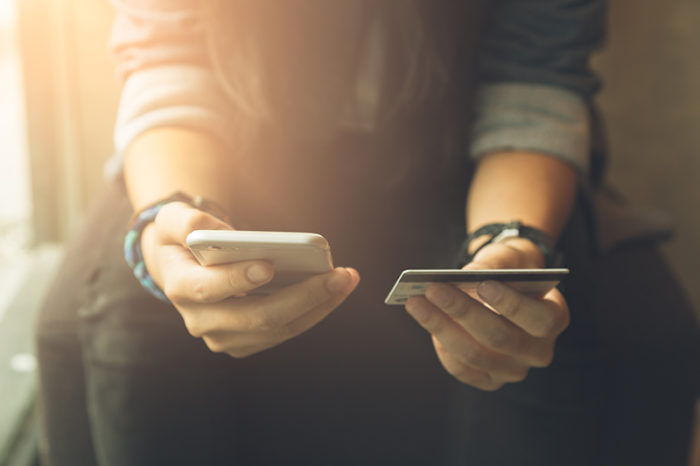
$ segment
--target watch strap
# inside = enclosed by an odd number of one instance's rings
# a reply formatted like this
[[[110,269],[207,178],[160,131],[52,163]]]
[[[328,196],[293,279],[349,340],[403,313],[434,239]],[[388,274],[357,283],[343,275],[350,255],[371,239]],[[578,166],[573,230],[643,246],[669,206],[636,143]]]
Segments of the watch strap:
[[[552,267],[555,261],[555,254],[556,242],[550,235],[536,228],[525,225],[519,221],[514,221],[505,223],[494,223],[483,226],[470,234],[465,241],[461,249],[461,264],[465,265],[470,262],[477,253],[485,246],[503,241],[509,238],[523,238],[527,239],[537,246],[544,256],[546,267]],[[479,246],[473,253],[469,254],[469,245],[476,239],[487,235],[491,237],[488,240]]]

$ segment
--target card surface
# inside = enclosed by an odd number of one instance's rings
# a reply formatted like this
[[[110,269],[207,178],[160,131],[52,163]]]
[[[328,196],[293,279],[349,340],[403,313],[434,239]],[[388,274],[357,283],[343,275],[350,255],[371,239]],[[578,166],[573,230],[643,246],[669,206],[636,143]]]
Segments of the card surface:
[[[547,269],[486,269],[482,270],[426,269],[414,269],[404,270],[392,288],[385,300],[386,305],[403,305],[410,297],[424,295],[427,288],[431,283],[447,283],[460,286],[464,290],[475,289],[480,282],[488,280],[497,280],[517,290],[532,296],[541,296],[554,287],[569,273],[569,269],[561,268],[551,268]]]

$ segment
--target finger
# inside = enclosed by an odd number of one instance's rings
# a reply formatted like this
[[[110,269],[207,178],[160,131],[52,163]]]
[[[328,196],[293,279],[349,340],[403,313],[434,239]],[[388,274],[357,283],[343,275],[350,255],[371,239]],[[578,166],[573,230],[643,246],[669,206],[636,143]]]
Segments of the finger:
[[[249,292],[269,282],[274,277],[274,269],[270,263],[260,260],[246,261],[203,267],[191,260],[191,256],[181,248],[181,252],[170,251],[189,263],[176,267],[173,258],[169,262],[173,265],[164,272],[164,292],[175,304],[194,303],[206,304],[219,302],[231,297]]]
[[[332,312],[334,308],[329,306],[321,305],[309,311],[297,319],[276,329],[269,330],[262,332],[213,332],[206,334],[203,338],[209,349],[215,352],[225,352],[234,357],[241,358],[280,344],[305,332],[317,324]]]
[[[532,365],[539,366],[549,362],[551,350],[549,342],[539,340],[516,325],[490,310],[480,302],[467,295],[455,287],[444,284],[432,284],[426,291],[426,299],[440,309],[482,345],[498,353],[505,354]]]
[[[226,340],[220,340],[215,337],[205,336],[203,340],[211,352],[220,353],[225,353],[232,357],[239,359],[245,358],[265,350],[271,347],[271,345],[262,344],[258,344],[247,346],[228,346]]]
[[[262,308],[257,313],[264,323],[263,327],[275,329],[288,324],[314,309],[320,306],[326,306],[331,310],[344,301],[356,286],[359,281],[359,275],[356,270],[350,268],[338,267],[330,272],[314,276],[302,282],[286,287],[267,297],[261,302]]]
[[[433,340],[438,358],[447,372],[461,382],[486,391],[493,391],[498,389],[504,384],[495,382],[487,372],[469,367],[461,362],[442,347],[439,341],[434,336]]]
[[[495,352],[481,344],[462,327],[447,315],[424,298],[414,297],[407,302],[406,309],[418,322],[425,329],[444,346],[446,350],[463,364],[473,368],[482,370],[498,376],[505,380],[517,379],[520,373],[524,370],[525,366],[509,356]]]
[[[222,332],[218,332],[202,336],[202,339],[210,351],[216,353],[225,353],[235,358],[239,359],[247,357],[264,350],[272,346],[264,343],[257,343],[245,345],[240,345],[233,341],[230,336]]]
[[[484,346],[501,353],[512,355],[521,353],[525,344],[530,340],[522,331],[487,308],[483,304],[467,295],[455,287],[444,284],[433,284],[428,287],[425,296],[427,300],[440,309]]]
[[[542,299],[532,298],[496,281],[486,281],[479,284],[476,290],[482,299],[504,317],[531,335],[541,338],[548,338],[555,337],[565,329],[569,321],[568,309],[564,300],[558,290],[552,290]]]
[[[256,354],[265,350],[266,349],[270,348],[270,346],[262,345],[253,346],[253,347],[231,350],[225,352],[229,355],[237,359],[241,359]]]
[[[181,202],[171,202],[162,207],[158,213],[154,221],[159,232],[165,241],[184,246],[186,245],[186,238],[189,233],[195,230],[231,230],[232,227],[212,214],[206,212],[195,208]]]
[[[286,326],[310,311],[322,306],[329,312],[340,304],[356,286],[359,281],[359,274],[353,269],[338,268],[330,272],[312,277],[302,282],[280,290],[268,296],[249,296],[232,298],[217,306],[208,305],[181,312],[189,331],[196,337],[219,331],[245,333],[279,332],[281,327]]]

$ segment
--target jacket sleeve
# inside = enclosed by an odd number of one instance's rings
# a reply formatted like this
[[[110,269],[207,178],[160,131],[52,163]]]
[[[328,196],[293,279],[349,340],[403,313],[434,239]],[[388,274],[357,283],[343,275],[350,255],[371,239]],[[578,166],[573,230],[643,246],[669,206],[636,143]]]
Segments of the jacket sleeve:
[[[582,175],[589,170],[590,135],[589,107],[600,84],[599,79],[589,67],[589,57],[604,41],[607,4],[606,0],[491,0],[480,43],[476,116],[473,132],[471,155],[476,159],[490,152],[506,150],[529,150],[548,154],[571,163]]]

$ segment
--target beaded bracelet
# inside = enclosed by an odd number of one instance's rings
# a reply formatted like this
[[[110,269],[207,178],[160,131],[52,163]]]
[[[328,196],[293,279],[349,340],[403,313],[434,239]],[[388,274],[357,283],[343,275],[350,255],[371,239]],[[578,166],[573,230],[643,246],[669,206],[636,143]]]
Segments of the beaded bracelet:
[[[168,197],[151,204],[134,214],[129,223],[129,229],[124,238],[124,257],[139,283],[151,294],[160,300],[169,303],[170,301],[154,280],[146,268],[141,247],[141,236],[146,226],[153,221],[163,206],[172,202],[182,202],[209,213],[230,224],[229,218],[225,213],[224,209],[214,202],[198,196],[193,197],[181,192],[176,192]]]

